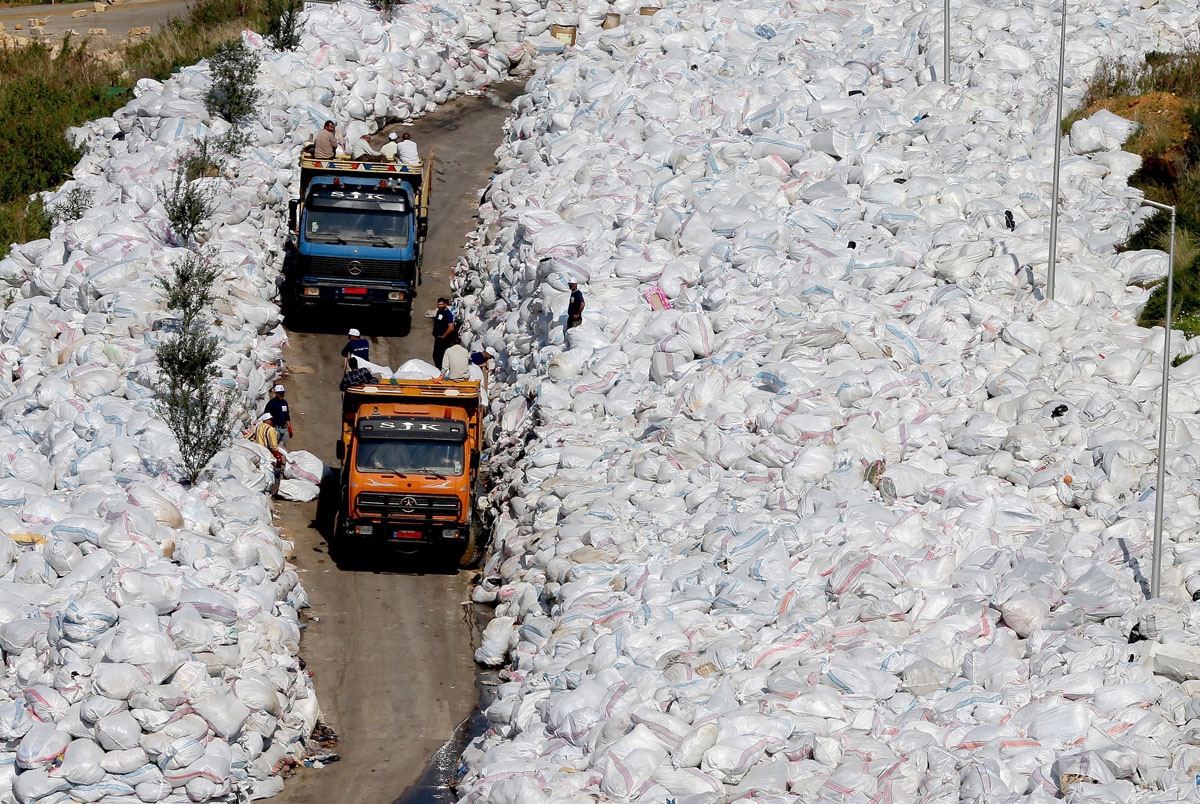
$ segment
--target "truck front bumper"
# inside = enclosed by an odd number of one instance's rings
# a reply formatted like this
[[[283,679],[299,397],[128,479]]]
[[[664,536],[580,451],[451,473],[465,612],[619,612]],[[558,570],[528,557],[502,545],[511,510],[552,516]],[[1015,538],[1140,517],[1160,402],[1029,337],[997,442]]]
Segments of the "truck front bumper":
[[[412,546],[451,543],[466,543],[470,531],[466,523],[409,523],[351,519],[342,526],[340,537],[364,542],[389,543],[401,546],[408,545]]]
[[[352,281],[326,281],[302,281],[296,286],[295,299],[298,304],[305,307],[315,307],[327,305],[350,307],[388,308],[400,311],[411,311],[413,293],[409,288],[377,287],[368,285],[356,284]]]

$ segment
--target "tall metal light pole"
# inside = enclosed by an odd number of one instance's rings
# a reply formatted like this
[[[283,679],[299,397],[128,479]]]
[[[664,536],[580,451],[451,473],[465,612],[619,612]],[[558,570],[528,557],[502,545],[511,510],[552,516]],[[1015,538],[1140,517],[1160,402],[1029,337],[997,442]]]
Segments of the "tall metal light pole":
[[[950,29],[951,25],[950,18],[950,0],[944,0],[944,57],[943,82],[950,87]]]
[[[1065,66],[1066,20],[1066,0],[1060,0],[1061,22],[1056,112],[1053,124],[1054,146],[1049,257],[1047,279],[1047,297],[1052,300],[1055,295],[1055,279],[1057,240],[1057,229],[1061,143],[1062,136],[1061,127],[1063,116],[1063,97]]]
[[[1164,501],[1165,497],[1165,475],[1169,372],[1171,360],[1169,352],[1172,319],[1174,254],[1176,213],[1175,207],[1148,200],[1142,200],[1143,205],[1170,212],[1171,216],[1169,244],[1169,258],[1163,346],[1158,453],[1151,580],[1151,599],[1158,598],[1160,591]]]

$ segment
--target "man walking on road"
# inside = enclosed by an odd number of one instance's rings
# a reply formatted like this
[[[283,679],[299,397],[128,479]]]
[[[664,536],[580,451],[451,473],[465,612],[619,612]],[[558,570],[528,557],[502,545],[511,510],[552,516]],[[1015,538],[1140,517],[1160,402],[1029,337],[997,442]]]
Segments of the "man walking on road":
[[[362,337],[360,331],[355,328],[351,328],[348,332],[347,337],[347,341],[340,354],[345,358],[353,356],[365,361],[370,361],[370,344],[368,340]]]
[[[285,398],[286,388],[278,384],[273,387],[274,397],[269,400],[265,408],[265,413],[270,414],[272,423],[278,435],[279,445],[287,444],[287,439],[293,435],[293,430],[290,418],[290,410]]]
[[[434,316],[432,333],[434,338],[433,361],[434,366],[440,369],[442,365],[442,359],[448,347],[458,342],[457,326],[452,312],[449,308],[449,299],[442,297],[437,300],[437,309]]]
[[[578,283],[574,282],[569,282],[570,296],[570,300],[567,313],[567,323],[566,328],[569,329],[578,326],[582,323],[582,315],[585,305],[583,294],[578,288]]]

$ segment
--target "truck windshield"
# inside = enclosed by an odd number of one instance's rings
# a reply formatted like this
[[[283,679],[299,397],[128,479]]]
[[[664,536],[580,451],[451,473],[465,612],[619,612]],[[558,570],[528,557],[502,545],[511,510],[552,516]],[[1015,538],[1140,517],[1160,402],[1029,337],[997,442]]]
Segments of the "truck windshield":
[[[355,459],[355,466],[358,471],[369,473],[414,474],[428,474],[444,476],[462,476],[464,469],[465,446],[461,441],[402,440],[397,439],[363,439],[358,442]]]
[[[326,208],[310,208],[305,214],[305,226],[308,240],[316,243],[357,244],[397,248],[406,247],[409,243],[410,215],[380,210],[338,209]]]

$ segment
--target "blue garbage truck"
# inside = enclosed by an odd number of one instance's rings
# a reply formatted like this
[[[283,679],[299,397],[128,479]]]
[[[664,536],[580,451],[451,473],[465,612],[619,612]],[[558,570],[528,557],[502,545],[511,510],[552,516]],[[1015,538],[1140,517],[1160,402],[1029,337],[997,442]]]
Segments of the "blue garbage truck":
[[[415,164],[357,161],[346,158],[317,159],[304,152],[300,158],[300,197],[291,201],[289,218],[292,232],[285,261],[285,275],[295,313],[306,313],[316,309],[359,308],[398,322],[406,333],[410,325],[413,300],[421,279],[422,246],[427,234],[433,159],[432,150],[422,162]]]

